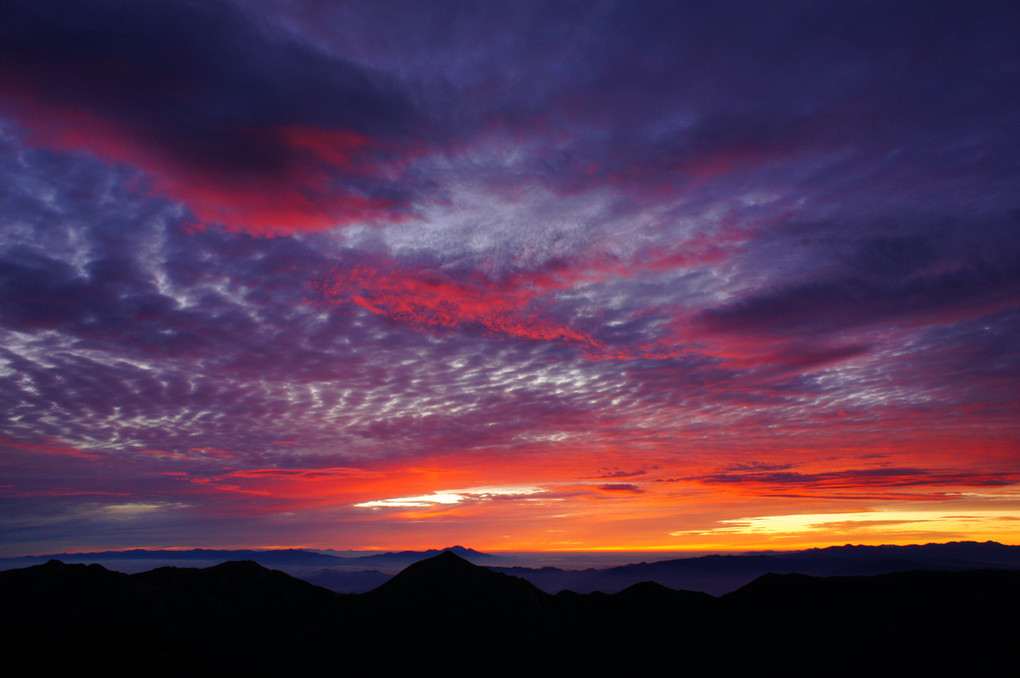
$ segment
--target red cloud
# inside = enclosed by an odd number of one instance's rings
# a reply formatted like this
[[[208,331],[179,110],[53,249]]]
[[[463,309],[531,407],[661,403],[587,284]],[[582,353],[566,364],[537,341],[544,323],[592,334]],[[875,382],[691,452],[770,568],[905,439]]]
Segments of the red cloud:
[[[472,326],[482,328],[495,335],[529,340],[561,343],[581,347],[591,360],[675,357],[680,352],[659,342],[633,347],[613,347],[589,333],[556,319],[549,309],[555,293],[582,285],[602,283],[612,277],[632,277],[648,271],[663,271],[708,264],[724,258],[735,240],[742,242],[731,233],[723,233],[718,240],[700,237],[675,250],[640,253],[632,262],[609,256],[581,260],[573,267],[563,267],[551,270],[517,272],[497,279],[477,271],[450,273],[421,266],[409,266],[390,259],[377,258],[349,266],[335,268],[328,279],[311,284],[321,303],[332,306],[352,304],[371,312],[420,329],[458,329]]]
[[[541,298],[558,288],[570,287],[570,280],[546,274],[518,275],[498,282],[478,273],[466,273],[456,277],[417,267],[399,267],[393,262],[373,262],[335,270],[331,278],[314,287],[327,304],[351,303],[367,310],[422,329],[451,329],[473,325],[497,334],[524,339],[559,342],[604,350],[604,345],[592,337],[555,320],[541,311]]]
[[[100,459],[97,455],[89,454],[60,441],[47,439],[42,443],[36,443],[18,440],[0,436],[0,447],[6,447],[44,454],[52,455],[67,456],[92,461]]]
[[[16,118],[28,129],[31,144],[66,151],[85,151],[109,162],[124,163],[145,171],[154,193],[186,204],[197,220],[196,227],[217,224],[231,231],[265,235],[277,235],[303,231],[321,231],[352,223],[394,222],[409,218],[405,207],[394,200],[380,198],[353,185],[382,186],[397,180],[404,167],[422,152],[420,148],[404,150],[350,130],[304,126],[235,128],[224,130],[236,145],[259,150],[251,163],[210,159],[214,153],[197,142],[194,149],[182,149],[158,138],[160,133],[116,123],[96,114],[36,100],[24,87],[1,90]]]

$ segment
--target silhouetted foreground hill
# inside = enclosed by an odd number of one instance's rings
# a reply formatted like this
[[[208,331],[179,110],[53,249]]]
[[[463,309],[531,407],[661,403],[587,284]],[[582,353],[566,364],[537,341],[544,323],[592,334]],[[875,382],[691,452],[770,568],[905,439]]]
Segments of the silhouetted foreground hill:
[[[6,675],[84,674],[105,676],[360,675],[426,674],[531,675],[595,673],[702,675],[987,675],[1014,670],[1019,660],[1020,571],[917,572],[861,577],[818,578],[800,575],[767,575],[721,598],[645,583],[614,594],[544,593],[526,581],[471,564],[449,551],[412,565],[371,593],[343,596],[249,562],[233,562],[206,569],[164,568],[132,575],[111,572],[97,565],[67,565],[57,562],[0,573],[0,635]]]

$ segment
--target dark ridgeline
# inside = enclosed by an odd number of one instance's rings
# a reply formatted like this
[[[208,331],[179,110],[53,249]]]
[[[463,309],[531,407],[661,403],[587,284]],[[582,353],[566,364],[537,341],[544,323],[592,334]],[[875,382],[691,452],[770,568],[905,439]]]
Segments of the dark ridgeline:
[[[133,575],[111,572],[98,565],[67,565],[52,560],[43,565],[0,573],[0,637],[4,638],[4,665],[14,665],[12,675],[76,675],[92,667],[93,675],[285,675],[291,659],[287,656],[309,642],[333,642],[325,628],[336,620],[338,595],[249,561],[237,561],[202,569],[166,567]]]
[[[507,565],[515,559],[484,554],[457,545],[444,550],[413,551],[357,556],[332,552],[323,553],[296,549],[260,551],[212,551],[198,548],[188,551],[131,551],[20,557],[0,560],[0,570],[40,565],[50,560],[74,563],[98,563],[117,572],[140,572],[167,565],[182,567],[207,567],[228,561],[253,561],[264,567],[280,569],[298,578],[340,593],[364,593],[381,585],[399,571],[416,562],[449,551],[474,564],[525,579],[550,594],[565,590],[585,593],[600,591],[613,594],[639,582],[654,581],[668,587],[721,595],[748,584],[764,574],[806,574],[825,577],[917,571],[1020,570],[1020,546],[992,542],[957,541],[948,543],[873,546],[849,545],[799,551],[688,558],[579,570],[550,567],[533,568]]]
[[[1011,546],[990,542],[950,542],[952,543],[899,546],[841,546],[786,552],[731,555],[715,555],[630,564],[601,569],[567,570],[557,568],[495,567],[491,569],[527,579],[544,591],[554,592],[566,589],[583,593],[598,591],[614,593],[641,581],[654,581],[671,588],[702,591],[718,596],[734,591],[767,573],[805,574],[823,577],[879,574],[920,570],[947,571],[962,571],[982,569],[1020,569],[1020,546]]]
[[[1020,571],[923,572],[822,578],[800,575],[765,575],[739,590],[718,598],[642,582],[615,594],[544,593],[524,580],[471,564],[451,552],[412,565],[375,590],[361,595],[340,595],[250,562],[232,562],[206,569],[164,568],[132,575],[111,572],[97,565],[67,565],[57,562],[0,573],[0,635],[6,675],[88,674],[103,676],[358,675],[516,675],[525,674],[722,675],[1010,675],[1020,661]]]
[[[798,573],[824,577],[878,574],[913,570],[960,571],[983,569],[1020,569],[1020,547],[989,542],[956,542],[905,546],[843,546],[787,552],[692,557],[579,570],[539,567],[506,566],[515,559],[482,553],[459,546],[439,550],[394,552],[354,556],[293,549],[263,550],[139,550],[57,554],[0,559],[0,570],[40,564],[52,559],[68,562],[99,563],[115,571],[139,572],[169,564],[181,567],[205,567],[233,560],[250,560],[270,568],[277,568],[313,584],[342,593],[364,593],[379,587],[400,569],[448,550],[475,564],[528,580],[547,594],[561,591],[617,593],[638,582],[653,581],[673,589],[701,591],[717,596],[734,591],[766,573]]]

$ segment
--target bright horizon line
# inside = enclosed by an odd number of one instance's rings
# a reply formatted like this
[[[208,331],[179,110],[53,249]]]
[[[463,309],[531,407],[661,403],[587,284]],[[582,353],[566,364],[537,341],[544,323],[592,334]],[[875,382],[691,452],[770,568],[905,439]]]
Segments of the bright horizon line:
[[[681,553],[704,554],[742,554],[768,552],[781,553],[850,546],[859,547],[946,545],[964,543],[992,543],[1004,546],[1020,546],[996,540],[958,539],[954,540],[927,542],[890,542],[874,543],[860,542],[828,543],[824,545],[804,546],[797,548],[707,548],[643,547],[610,547],[559,549],[492,549],[478,548],[457,544],[441,547],[406,548],[394,547],[368,547],[344,549],[331,547],[270,545],[266,546],[175,546],[169,547],[147,546],[137,546],[115,549],[75,550],[64,550],[59,553],[87,555],[99,553],[128,553],[134,551],[264,551],[268,552],[287,550],[350,552],[363,552],[367,553],[445,551],[458,547],[488,555],[524,553],[532,554],[585,553]],[[23,553],[15,555],[0,556],[0,559],[43,557],[54,553]]]

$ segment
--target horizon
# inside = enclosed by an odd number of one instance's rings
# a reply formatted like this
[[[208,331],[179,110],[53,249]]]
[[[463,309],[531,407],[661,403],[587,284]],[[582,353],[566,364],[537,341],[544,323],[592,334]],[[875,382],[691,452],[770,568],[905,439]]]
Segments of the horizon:
[[[464,542],[483,552],[735,552],[958,541],[1020,543],[1020,94],[1020,13],[1011,4],[900,0],[878,4],[730,1],[710,3],[458,3],[225,0],[151,3],[8,0],[0,6],[0,511],[0,553],[278,546],[397,551]]]
[[[303,551],[313,553],[336,553],[338,558],[352,557],[357,558],[359,554],[386,554],[440,552],[450,551],[456,553],[458,548],[485,556],[500,556],[529,555],[539,557],[543,555],[567,557],[571,555],[581,556],[614,555],[620,557],[647,555],[668,555],[693,558],[712,555],[753,555],[773,553],[790,553],[838,548],[862,548],[944,546],[966,544],[1016,546],[1020,545],[994,541],[955,540],[954,541],[899,544],[882,543],[878,544],[850,543],[789,549],[657,549],[630,549],[620,548],[549,550],[484,550],[458,544],[450,546],[415,549],[390,549],[374,548],[352,549],[337,549],[325,547],[288,546],[240,547],[197,547],[185,546],[152,548],[142,547],[126,547],[118,549],[84,551],[72,550],[50,553],[23,553],[7,555],[0,554],[0,560],[10,560],[47,557],[57,555],[85,556],[102,555],[112,556],[126,553],[149,552],[236,551],[272,552],[285,551]]]
[[[840,576],[923,570],[1017,569],[1020,565],[1020,546],[992,542],[949,542],[907,545],[846,545],[794,550],[710,551],[525,551],[484,552],[460,545],[412,551],[339,551],[328,549],[255,549],[233,550],[208,549],[108,551],[104,552],[37,554],[0,559],[0,571],[38,566],[57,560],[65,564],[99,565],[110,571],[132,574],[168,568],[202,571],[229,562],[249,561],[339,593],[365,593],[414,564],[450,553],[477,566],[521,577],[550,594],[567,588],[581,594],[595,590],[612,593],[642,581],[652,581],[670,588],[723,595],[769,572],[793,572],[816,576]]]

